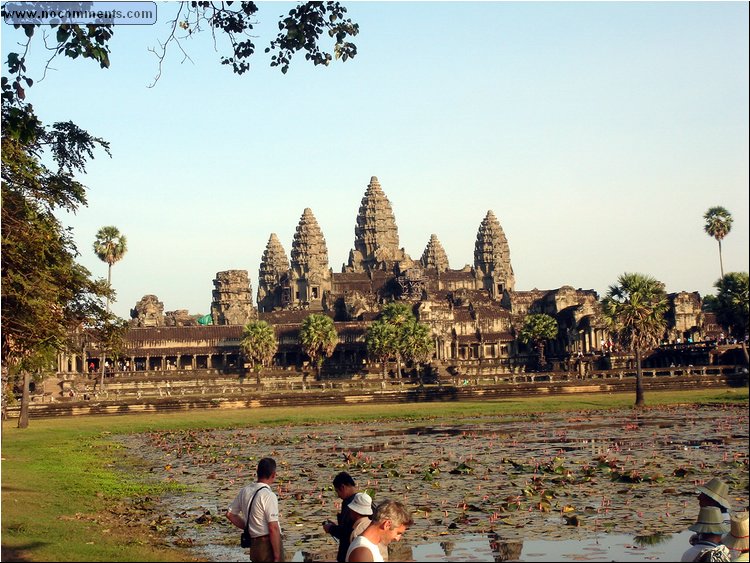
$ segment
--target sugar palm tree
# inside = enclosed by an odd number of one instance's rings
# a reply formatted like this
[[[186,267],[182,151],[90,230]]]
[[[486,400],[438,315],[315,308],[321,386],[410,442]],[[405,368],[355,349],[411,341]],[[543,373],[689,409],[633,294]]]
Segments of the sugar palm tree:
[[[320,377],[321,368],[325,357],[330,357],[332,354],[338,341],[338,336],[331,318],[323,314],[311,314],[303,321],[300,331],[300,340],[304,351],[311,359],[316,366],[318,379]]]
[[[111,271],[113,264],[121,260],[127,251],[127,244],[126,237],[120,233],[118,229],[114,226],[105,226],[98,230],[93,246],[93,249],[97,257],[108,264],[108,285],[111,289]],[[108,295],[107,302],[107,312],[109,312],[110,299]]]
[[[731,230],[733,219],[730,212],[722,206],[716,206],[708,209],[704,216],[706,222],[704,229],[706,233],[717,240],[719,248],[720,265],[721,277],[724,277],[722,254],[722,249],[721,245],[723,239]]]
[[[394,326],[382,320],[378,320],[370,324],[366,332],[365,338],[368,354],[374,359],[382,363],[382,379],[385,380],[387,371],[387,360],[392,356],[395,344],[395,333]]]
[[[398,302],[390,302],[383,309],[381,317],[382,321],[392,326],[394,330],[391,341],[391,354],[396,357],[397,365],[397,376],[400,382],[401,376],[401,363],[405,350],[406,342],[404,333],[405,327],[411,323],[415,322],[415,317],[410,305]]]
[[[539,365],[542,370],[546,364],[545,351],[545,342],[552,339],[556,338],[558,333],[558,323],[554,318],[546,314],[530,314],[524,319],[524,324],[519,333],[519,340],[525,344],[532,343],[535,345],[539,356]]]
[[[252,365],[253,370],[256,374],[256,381],[260,385],[260,373],[263,366],[271,362],[278,348],[278,344],[273,327],[265,321],[259,320],[250,321],[244,328],[242,338],[240,345],[244,354],[248,359]]]
[[[611,331],[616,334],[621,343],[635,353],[636,361],[636,407],[643,407],[644,401],[642,374],[642,352],[658,343],[663,336],[666,326],[665,314],[669,308],[664,284],[652,277],[637,273],[623,273],[618,279],[616,284],[609,287],[608,291],[602,302],[603,313]]]
[[[428,326],[414,319],[403,325],[400,331],[400,337],[402,352],[405,359],[415,364],[420,385],[422,384],[422,373],[420,369],[421,364],[428,361],[432,358],[435,348],[433,340]]]

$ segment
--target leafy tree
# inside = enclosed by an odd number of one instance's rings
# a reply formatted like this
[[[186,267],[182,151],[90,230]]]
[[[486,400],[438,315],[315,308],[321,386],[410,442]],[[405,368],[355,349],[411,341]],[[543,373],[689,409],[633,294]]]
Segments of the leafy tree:
[[[729,211],[721,206],[716,206],[708,209],[703,217],[706,222],[704,228],[706,233],[717,240],[719,248],[720,267],[722,279],[724,276],[722,254],[722,241],[731,230],[733,219]]]
[[[176,2],[176,14],[170,22],[172,32],[151,51],[157,56],[158,69],[154,82],[158,81],[162,71],[162,64],[170,47],[175,46],[186,59],[190,59],[185,42],[206,30],[210,31],[219,52],[221,64],[229,66],[235,74],[242,74],[250,69],[249,59],[256,51],[255,39],[256,15],[259,7],[253,2]],[[286,74],[294,54],[304,51],[305,59],[315,64],[327,66],[334,58],[345,61],[356,56],[358,48],[349,40],[358,34],[360,26],[344,16],[348,10],[337,1],[301,3],[278,21],[279,33],[264,51],[272,54],[270,64]],[[55,29],[54,44],[46,47],[53,53],[46,66],[58,55],[94,60],[102,69],[110,66],[110,43],[116,28],[110,24],[82,25],[62,23],[43,26]],[[12,82],[3,78],[3,97],[24,100],[25,88],[33,85],[33,80],[26,75],[26,55],[40,25],[28,24],[14,24],[15,29],[22,28],[24,32],[23,52],[9,52],[7,59],[9,73],[15,76]],[[330,52],[321,46],[326,35],[334,41]],[[223,39],[229,43],[228,51],[218,44]],[[2,16],[8,18],[7,5],[3,3]],[[167,5],[161,4],[159,11]]]
[[[743,339],[748,330],[749,302],[749,278],[747,272],[730,272],[715,282],[714,287],[718,290],[713,307],[718,323],[727,330],[730,334],[739,339]]]
[[[311,359],[316,366],[318,378],[319,378],[323,361],[327,357],[331,356],[338,341],[338,336],[331,318],[323,314],[311,314],[303,321],[300,331],[300,340],[304,351]]]
[[[93,246],[93,249],[98,258],[108,264],[108,272],[107,283],[111,286],[111,271],[113,264],[121,260],[127,251],[127,241],[125,236],[121,234],[115,226],[105,226],[98,230]],[[109,299],[107,299],[107,311],[109,311]]]
[[[28,400],[29,370],[39,355],[48,353],[49,348],[65,349],[68,333],[75,327],[107,316],[100,299],[111,297],[111,292],[104,282],[92,280],[89,272],[75,261],[78,253],[71,236],[54,215],[55,210],[73,211],[86,203],[84,186],[74,178],[74,173],[84,171],[86,162],[97,146],[109,151],[107,143],[86,133],[71,123],[57,123],[50,128],[43,127],[29,106],[12,104],[3,97],[2,117],[2,364],[24,378],[24,397]],[[51,171],[40,159],[46,148],[59,169]],[[23,399],[19,427],[28,426],[28,401]]]
[[[374,359],[382,363],[382,379],[386,380],[387,366],[387,361],[392,356],[395,340],[395,327],[381,319],[371,323],[366,332],[365,338],[368,354]]]
[[[647,275],[636,273],[623,273],[618,279],[616,284],[609,287],[608,291],[602,302],[603,313],[611,330],[622,344],[634,352],[636,360],[636,407],[642,407],[644,403],[642,375],[642,352],[660,342],[666,328],[666,320],[665,315],[668,309],[668,301],[663,283]]]
[[[545,351],[545,342],[556,338],[558,333],[558,323],[554,318],[546,314],[530,314],[525,317],[524,324],[519,333],[518,339],[525,344],[533,343],[537,350],[540,368],[544,368],[546,364]]]
[[[406,347],[405,332],[407,326],[415,321],[415,317],[411,306],[405,303],[399,302],[391,302],[384,307],[381,316],[382,320],[393,327],[393,335],[391,343],[391,355],[396,358],[397,366],[397,376],[400,381],[402,375],[401,370],[401,362],[405,355]]]
[[[415,364],[420,383],[422,382],[422,373],[420,369],[421,364],[430,360],[434,352],[435,348],[429,327],[414,319],[401,326],[400,337],[403,356],[406,360]]]
[[[241,343],[241,347],[245,355],[251,363],[253,369],[256,373],[257,383],[260,384],[260,374],[262,367],[271,362],[278,349],[278,344],[273,327],[265,321],[259,320],[250,321],[244,328]]]

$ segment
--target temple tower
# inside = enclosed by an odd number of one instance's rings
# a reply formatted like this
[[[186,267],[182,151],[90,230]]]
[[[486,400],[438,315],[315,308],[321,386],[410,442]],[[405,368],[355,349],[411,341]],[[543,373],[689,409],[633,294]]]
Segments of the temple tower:
[[[494,299],[501,299],[505,291],[513,291],[515,286],[514,275],[510,260],[509,246],[503,230],[493,212],[489,210],[479,227],[475,244],[474,265],[477,284],[477,289],[486,289]]]
[[[213,299],[211,306],[212,321],[214,325],[243,325],[253,319],[257,318],[257,312],[253,306],[251,286],[247,270],[229,270],[217,273],[213,283],[215,288],[212,293]]]
[[[446,271],[449,267],[447,255],[436,235],[432,234],[420,261],[424,268],[433,268],[440,272]]]
[[[377,177],[372,176],[360,206],[355,229],[354,249],[350,250],[349,263],[346,271],[361,272],[376,269],[389,269],[396,262],[403,261],[406,257],[403,249],[399,249],[399,242],[398,231],[390,202],[382,190]]]
[[[285,306],[290,304],[321,311],[323,294],[331,289],[331,273],[328,263],[328,258],[326,242],[317,221],[310,208],[306,208],[303,213],[294,236],[291,253],[291,266],[288,283],[285,285],[281,303]]]
[[[282,303],[281,298],[281,283],[283,278],[287,276],[289,269],[289,261],[285,252],[276,234],[272,233],[269,238],[267,245],[263,254],[259,270],[259,282],[257,295],[258,311],[271,311],[276,307],[280,307]]]

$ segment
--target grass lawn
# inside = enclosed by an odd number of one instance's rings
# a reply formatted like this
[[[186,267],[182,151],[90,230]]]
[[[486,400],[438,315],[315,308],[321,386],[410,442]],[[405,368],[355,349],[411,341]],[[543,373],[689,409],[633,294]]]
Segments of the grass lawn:
[[[2,422],[2,561],[191,561],[186,552],[168,548],[160,538],[160,532],[141,522],[139,509],[164,492],[165,485],[151,485],[137,459],[127,459],[117,445],[107,439],[110,434],[141,432],[150,430],[217,428],[344,421],[373,421],[381,419],[407,419],[456,418],[487,415],[509,416],[523,413],[616,408],[630,408],[634,400],[634,393],[567,396],[474,402],[396,404],[298,408],[273,408],[238,410],[201,410],[160,414],[74,417],[32,420],[28,429],[18,430],[15,420]],[[645,394],[648,405],[699,403],[748,403],[748,387],[732,389],[712,389],[704,391],[654,392]]]

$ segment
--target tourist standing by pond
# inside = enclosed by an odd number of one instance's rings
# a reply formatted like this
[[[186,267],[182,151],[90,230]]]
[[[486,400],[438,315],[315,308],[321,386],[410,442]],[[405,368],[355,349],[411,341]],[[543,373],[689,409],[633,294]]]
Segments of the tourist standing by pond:
[[[684,553],[681,559],[682,562],[715,561],[730,561],[728,548],[721,545],[722,535],[730,531],[729,525],[725,523],[719,508],[712,506],[705,506],[700,508],[697,522],[689,527],[690,531],[695,531],[698,535],[697,541]]]
[[[341,511],[337,515],[337,524],[327,521],[323,523],[323,528],[326,533],[330,534],[338,540],[337,562],[341,563],[345,561],[346,554],[350,544],[350,538],[354,523],[354,519],[348,507],[358,493],[358,489],[354,480],[348,472],[341,472],[334,477],[333,484],[334,489],[337,495],[342,501]]]
[[[281,531],[279,517],[278,499],[271,489],[276,477],[276,463],[273,458],[267,457],[259,461],[257,469],[257,482],[246,486],[241,489],[231,504],[226,514],[227,518],[236,526],[241,529],[245,529],[246,525],[252,540],[250,551],[251,561],[255,563],[264,562],[278,562],[284,560]]]
[[[381,544],[387,547],[392,541],[400,541],[407,528],[413,524],[411,514],[401,502],[386,500],[377,506],[372,517],[372,522],[362,534],[353,540],[346,555],[346,562],[383,562],[384,560],[377,545]]]
[[[744,511],[732,515],[730,524],[731,528],[730,532],[723,538],[722,543],[729,549],[731,561],[736,562],[746,562],[750,561],[750,540],[749,542],[750,530],[748,516],[748,512]]]

